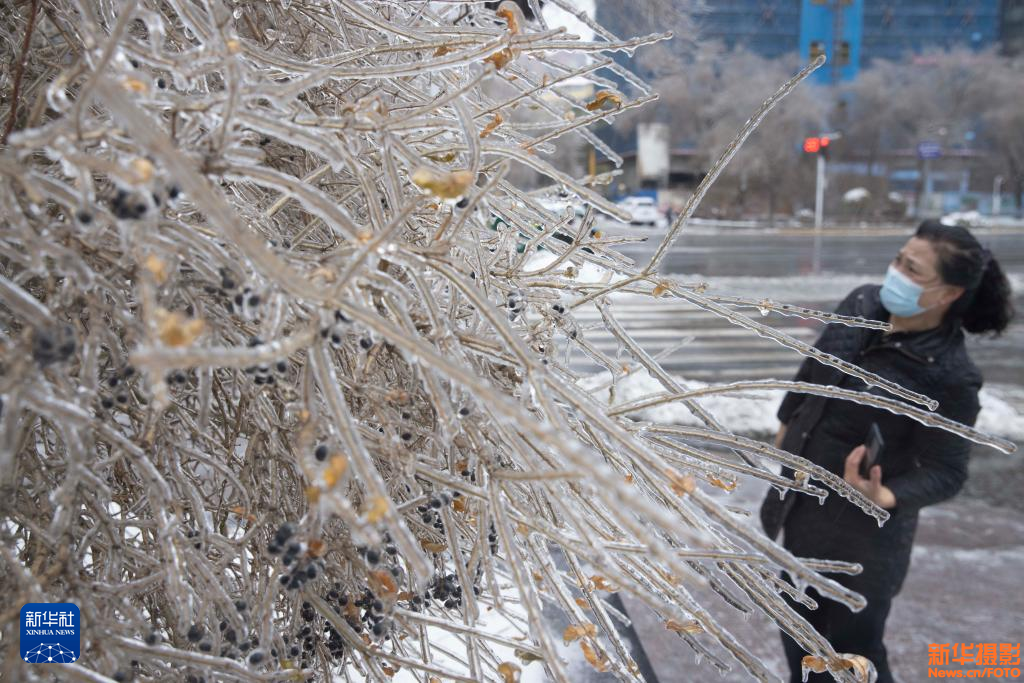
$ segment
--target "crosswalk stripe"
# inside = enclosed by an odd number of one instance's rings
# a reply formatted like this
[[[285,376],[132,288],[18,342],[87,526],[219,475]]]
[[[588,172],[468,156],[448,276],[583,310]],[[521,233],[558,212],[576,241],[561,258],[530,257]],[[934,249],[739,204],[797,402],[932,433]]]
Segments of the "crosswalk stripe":
[[[803,359],[798,353],[764,338],[713,313],[679,300],[653,300],[637,297],[635,301],[625,297],[613,301],[610,312],[637,344],[653,357],[665,352],[659,363],[672,374],[708,382],[723,382],[741,379],[791,379]],[[635,364],[612,333],[605,329],[598,308],[589,304],[571,311],[584,339],[592,348],[612,358],[618,356],[623,363]],[[766,324],[784,334],[812,344],[826,324],[818,321],[774,314],[761,317],[754,308],[735,308],[734,310]],[[580,372],[596,372],[602,367],[575,347],[568,358],[571,369]],[[800,305],[831,311],[832,303],[817,304],[802,301]],[[692,337],[692,341],[679,345],[680,341]]]

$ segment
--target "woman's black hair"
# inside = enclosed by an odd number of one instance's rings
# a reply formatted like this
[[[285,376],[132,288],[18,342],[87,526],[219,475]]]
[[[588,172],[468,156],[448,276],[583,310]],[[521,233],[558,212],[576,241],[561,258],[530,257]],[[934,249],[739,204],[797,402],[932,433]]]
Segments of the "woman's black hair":
[[[974,236],[964,227],[947,225],[935,220],[926,220],[919,225],[914,236],[931,242],[936,251],[939,261],[938,271],[944,283],[965,288],[964,293],[950,307],[946,315],[946,321],[959,320],[964,329],[972,333],[990,333],[995,337],[1004,332],[1015,314],[1010,283],[994,255],[982,246]]]

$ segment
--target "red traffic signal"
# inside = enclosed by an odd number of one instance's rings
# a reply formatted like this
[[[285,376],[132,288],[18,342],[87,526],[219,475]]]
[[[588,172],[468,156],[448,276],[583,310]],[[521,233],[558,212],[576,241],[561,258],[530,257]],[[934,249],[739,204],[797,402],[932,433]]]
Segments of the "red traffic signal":
[[[823,152],[830,144],[830,137],[809,137],[804,139],[803,147],[803,151],[807,153],[816,153]]]

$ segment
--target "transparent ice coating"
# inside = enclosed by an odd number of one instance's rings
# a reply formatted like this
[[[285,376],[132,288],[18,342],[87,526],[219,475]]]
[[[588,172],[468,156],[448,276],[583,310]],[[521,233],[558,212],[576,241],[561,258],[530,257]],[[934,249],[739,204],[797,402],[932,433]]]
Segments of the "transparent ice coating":
[[[760,681],[776,677],[715,618],[725,609],[767,614],[842,680],[855,680],[840,654],[788,607],[783,593],[807,604],[806,586],[859,610],[865,601],[826,575],[861,571],[860,566],[792,555],[766,538],[718,492],[758,481],[818,498],[843,495],[882,523],[888,515],[835,476],[791,454],[729,432],[701,402],[706,395],[762,389],[806,392],[868,404],[1006,451],[1014,444],[938,416],[933,401],[818,351],[770,326],[767,312],[886,330],[886,324],[768,300],[706,293],[707,283],[679,283],[657,272],[708,188],[762,118],[821,62],[810,64],[753,113],[645,265],[635,264],[615,248],[634,238],[594,232],[598,215],[624,217],[600,187],[615,176],[573,177],[557,161],[571,145],[589,146],[617,167],[623,162],[590,128],[658,98],[649,85],[612,58],[671,36],[619,38],[565,0],[550,0],[594,31],[586,42],[546,23],[535,0],[532,22],[513,4],[324,0],[316,2],[56,1],[24,4],[2,30],[8,44],[26,47],[4,70],[22,94],[0,114],[12,129],[0,151],[0,330],[0,487],[4,495],[1,558],[8,584],[25,602],[75,601],[90,625],[86,657],[65,669],[75,680],[107,680],[133,661],[152,679],[263,680],[389,680],[400,670],[421,680],[504,680],[514,667],[543,666],[551,680],[571,680],[563,646],[543,610],[557,607],[578,630],[570,644],[586,662],[623,680],[639,680],[639,671],[615,628],[629,619],[603,600],[611,591],[630,593],[703,659],[723,672],[740,666]],[[617,293],[676,298],[866,381],[885,395],[793,382],[736,382],[688,391],[618,323],[610,298]],[[629,364],[649,371],[664,391],[628,402],[604,401]],[[564,360],[576,348],[612,372],[608,386],[585,392]],[[704,426],[654,425],[632,419],[637,411],[668,402],[682,402]],[[607,353],[594,347],[573,312],[594,304],[619,348]],[[694,580],[723,599],[703,606],[686,587]],[[516,186],[524,168],[544,178],[541,191]],[[16,658],[7,663],[12,681],[38,678]],[[562,190],[585,214],[548,208]],[[610,273],[603,283],[578,279],[588,263]],[[583,80],[595,86],[589,97],[568,86]],[[775,473],[779,463],[797,471],[793,480]],[[540,249],[554,258],[537,266]]]

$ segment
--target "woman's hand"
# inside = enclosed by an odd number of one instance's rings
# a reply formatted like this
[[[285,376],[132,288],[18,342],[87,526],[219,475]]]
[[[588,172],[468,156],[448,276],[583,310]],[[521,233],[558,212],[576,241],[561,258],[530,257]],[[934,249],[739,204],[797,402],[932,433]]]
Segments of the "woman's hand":
[[[878,505],[884,509],[890,509],[896,506],[895,496],[891,490],[881,483],[881,465],[874,465],[869,471],[869,478],[863,478],[859,472],[860,464],[866,454],[866,445],[860,445],[853,449],[848,455],[845,460],[844,480]]]

